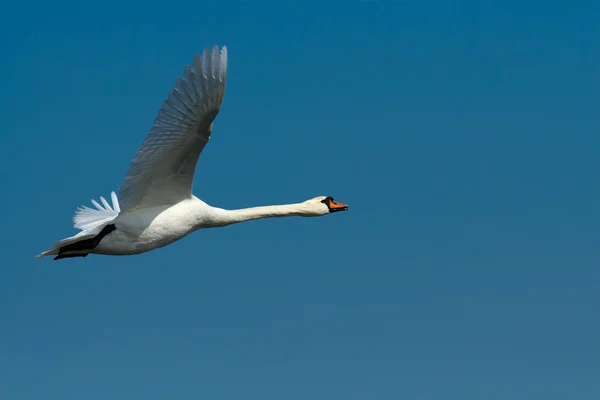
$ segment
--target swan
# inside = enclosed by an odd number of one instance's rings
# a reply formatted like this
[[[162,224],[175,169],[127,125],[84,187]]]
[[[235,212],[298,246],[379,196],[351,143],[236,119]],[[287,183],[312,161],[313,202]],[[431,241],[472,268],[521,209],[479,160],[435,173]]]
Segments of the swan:
[[[194,56],[191,65],[187,65],[156,116],[153,125],[131,163],[119,191],[119,196],[111,191],[111,205],[104,197],[100,197],[101,204],[92,199],[93,207],[81,206],[75,212],[73,218],[74,227],[80,230],[76,235],[61,240],[36,257],[55,256],[54,260],[76,257],[85,257],[89,254],[112,255],[132,255],[144,253],[170,244],[201,228],[221,227],[254,219],[293,216],[314,217],[347,210],[348,205],[337,202],[330,196],[319,196],[299,203],[256,207],[232,210],[210,206],[192,194],[192,184],[198,158],[210,138],[214,120],[222,105],[227,73],[227,46],[207,48]]]

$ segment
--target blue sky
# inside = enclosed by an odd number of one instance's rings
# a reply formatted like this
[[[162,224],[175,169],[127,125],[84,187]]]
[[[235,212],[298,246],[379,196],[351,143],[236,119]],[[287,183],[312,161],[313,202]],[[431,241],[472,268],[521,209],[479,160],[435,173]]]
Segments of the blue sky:
[[[596,399],[600,397],[599,247],[600,233],[600,7],[598,2],[434,2],[297,3],[293,5],[205,2],[124,4],[38,2],[7,7],[0,17],[0,119],[0,174],[3,186],[2,266],[0,278],[0,398],[9,400],[184,399]],[[166,248],[133,257],[90,257],[57,262],[33,257],[56,240],[74,234],[70,219],[76,207],[117,190],[163,99],[195,52],[214,44],[228,45],[230,65],[226,95],[210,141],[199,160],[194,193],[211,204],[231,208],[302,201],[322,194],[350,204],[350,211],[321,218],[266,220],[198,232]]]

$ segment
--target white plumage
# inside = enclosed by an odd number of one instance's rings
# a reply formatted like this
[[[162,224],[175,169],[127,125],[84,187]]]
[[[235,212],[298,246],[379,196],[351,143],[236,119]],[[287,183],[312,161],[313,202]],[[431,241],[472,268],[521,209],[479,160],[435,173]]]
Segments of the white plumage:
[[[62,240],[38,256],[57,255],[56,259],[86,255],[90,253],[120,255],[137,254],[161,247],[175,241],[200,228],[222,226],[258,218],[295,215],[304,216],[316,216],[347,209],[346,205],[336,202],[330,197],[321,196],[301,203],[278,206],[257,207],[239,210],[225,210],[208,205],[192,195],[192,184],[198,158],[210,137],[213,123],[223,102],[228,63],[227,48],[215,46],[212,50],[205,49],[201,57],[198,53],[194,58],[192,64],[185,67],[183,76],[179,78],[156,116],[153,126],[133,159],[118,195],[111,193],[112,207],[104,197],[100,197],[101,204],[92,199],[93,208],[82,206],[78,208],[73,217],[74,227],[81,230],[77,235]]]
[[[223,100],[227,70],[227,50],[224,46],[221,53],[216,45],[211,52],[206,48],[202,58],[198,55],[194,56],[193,65],[185,67],[183,77],[177,79],[175,88],[171,91],[154,121],[154,125],[131,163],[130,168],[119,191],[119,195],[123,210],[129,210],[138,207],[175,203],[191,196],[192,182],[197,161],[202,150],[208,141],[211,133],[211,124],[218,113]]]
[[[104,198],[105,197],[99,197],[104,206],[102,206],[93,199],[91,201],[96,208],[95,209],[84,206],[80,206],[74,214],[73,219],[74,227],[83,230],[92,230],[97,227],[105,224],[114,219],[120,212],[120,208],[117,196],[115,192],[111,192],[111,197],[113,205],[112,208]]]

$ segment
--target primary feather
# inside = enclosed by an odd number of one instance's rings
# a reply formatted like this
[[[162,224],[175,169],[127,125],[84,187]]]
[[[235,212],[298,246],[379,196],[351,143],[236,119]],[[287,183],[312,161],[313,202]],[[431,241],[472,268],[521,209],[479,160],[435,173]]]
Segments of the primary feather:
[[[176,80],[176,84],[164,102],[154,121],[154,125],[131,163],[119,193],[123,211],[156,205],[173,204],[192,197],[192,182],[198,157],[209,139],[213,120],[218,113],[223,100],[227,71],[227,49],[225,45],[220,51],[217,45],[211,50],[205,49],[202,57],[195,55],[192,65],[185,66],[183,77]]]

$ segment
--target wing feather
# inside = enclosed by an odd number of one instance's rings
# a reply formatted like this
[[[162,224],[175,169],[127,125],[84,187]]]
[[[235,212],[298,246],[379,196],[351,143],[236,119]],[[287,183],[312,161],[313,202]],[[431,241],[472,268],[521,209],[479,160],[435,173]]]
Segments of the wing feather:
[[[191,196],[193,176],[198,158],[210,136],[212,123],[219,111],[223,100],[227,71],[227,48],[215,46],[211,49],[203,49],[202,56],[196,54],[191,65],[184,67],[183,76],[176,80],[175,85],[155,117],[154,124],[131,163],[119,192],[120,207],[124,211],[147,206],[172,204]]]

